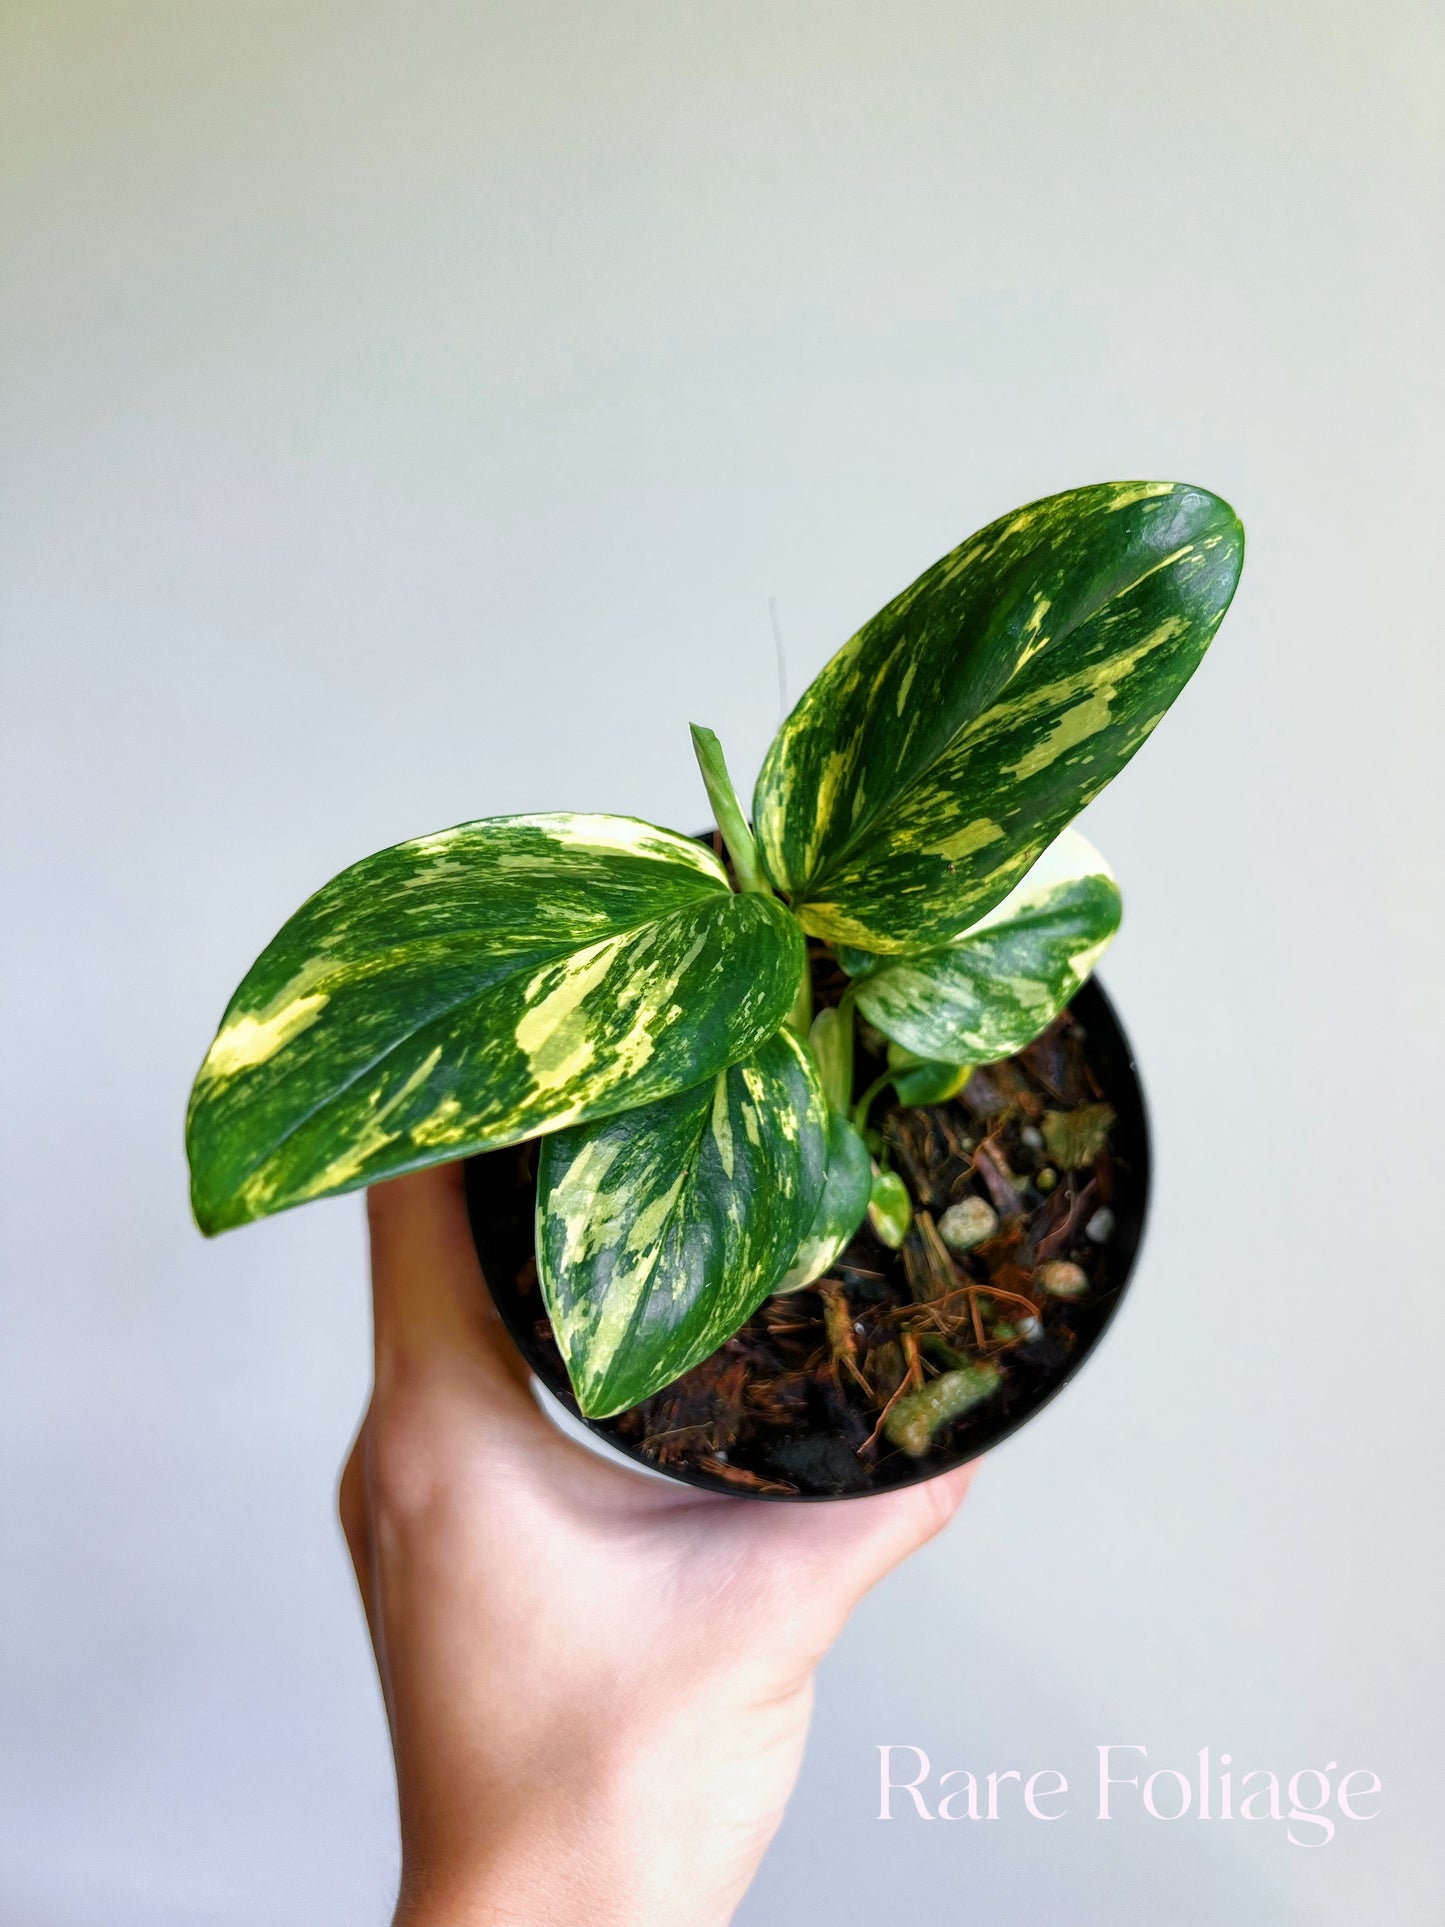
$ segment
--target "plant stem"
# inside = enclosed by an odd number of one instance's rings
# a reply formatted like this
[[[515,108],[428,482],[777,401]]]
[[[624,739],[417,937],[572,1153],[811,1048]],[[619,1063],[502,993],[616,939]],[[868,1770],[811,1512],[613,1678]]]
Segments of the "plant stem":
[[[892,1083],[895,1075],[892,1070],[887,1070],[869,1085],[854,1108],[853,1121],[854,1127],[860,1134],[866,1129],[868,1114],[875,1099],[886,1087]]]
[[[739,890],[744,893],[772,894],[771,887],[763,873],[753,834],[736,796],[719,740],[712,730],[694,724],[690,726],[694,750],[719,829],[732,859]]]

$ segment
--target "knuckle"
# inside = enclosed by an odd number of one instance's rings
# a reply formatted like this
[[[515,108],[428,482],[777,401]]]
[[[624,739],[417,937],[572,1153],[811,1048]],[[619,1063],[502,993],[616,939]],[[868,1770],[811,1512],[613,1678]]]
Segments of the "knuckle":
[[[392,1528],[406,1526],[432,1516],[447,1498],[452,1480],[452,1456],[445,1419],[425,1382],[414,1374],[399,1374],[373,1402],[367,1445],[367,1481],[374,1514]]]
[[[344,1535],[349,1546],[354,1550],[363,1529],[365,1503],[362,1462],[362,1444],[359,1438],[348,1456],[339,1477],[336,1496],[336,1509]]]

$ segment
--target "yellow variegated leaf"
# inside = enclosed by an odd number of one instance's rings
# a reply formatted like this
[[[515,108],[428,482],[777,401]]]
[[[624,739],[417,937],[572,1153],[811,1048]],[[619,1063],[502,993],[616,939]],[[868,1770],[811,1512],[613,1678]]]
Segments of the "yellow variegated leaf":
[[[803,944],[795,923],[772,897],[734,895],[718,860],[693,840],[623,817],[551,815],[491,818],[393,847],[347,869],[304,904],[257,960],[236,993],[196,1080],[186,1128],[194,1211],[209,1233],[315,1198],[641,1104],[700,1083],[757,1047],[786,1017],[802,970]]]
[[[826,1183],[812,1223],[777,1289],[784,1292],[804,1287],[824,1274],[852,1240],[868,1212],[873,1172],[867,1146],[844,1114],[830,1109],[828,1124],[828,1161]]]
[[[889,1045],[888,1066],[894,1071],[893,1086],[899,1103],[905,1106],[924,1106],[941,1104],[956,1096],[967,1082],[974,1066],[925,1058],[895,1045]]]
[[[944,558],[859,631],[810,686],[774,741],[759,778],[754,809],[756,836],[770,874],[814,935],[881,953],[915,950],[947,941],[1002,898],[1048,844],[1139,749],[1195,669],[1228,605],[1242,565],[1243,532],[1226,502],[1183,483],[1100,484],[1043,499],[1000,519]]]
[[[902,1180],[892,1170],[881,1170],[873,1175],[868,1211],[869,1220],[879,1240],[892,1250],[901,1249],[913,1219],[912,1199]]]
[[[844,961],[856,974],[854,993],[859,1013],[896,1044],[930,1062],[929,1070],[994,1061],[1022,1049],[1063,1009],[1086,979],[1119,927],[1120,895],[1107,862],[1079,832],[1067,829],[1050,847],[1012,892],[986,916],[947,946],[914,953],[875,958],[845,950]],[[939,1102],[927,1077],[906,1086],[907,1069],[896,1082],[903,1102]]]
[[[810,1027],[808,1041],[818,1066],[824,1092],[832,1109],[846,1115],[850,1107],[854,1070],[854,1029],[850,1007],[828,1006],[817,1013]]]
[[[589,1417],[605,1417],[640,1402],[709,1355],[777,1288],[819,1204],[827,1161],[826,1106],[811,1055],[790,1032],[782,1029],[749,1058],[694,1089],[545,1139],[540,1153],[537,1214],[538,1269],[547,1308],[581,1410]]]

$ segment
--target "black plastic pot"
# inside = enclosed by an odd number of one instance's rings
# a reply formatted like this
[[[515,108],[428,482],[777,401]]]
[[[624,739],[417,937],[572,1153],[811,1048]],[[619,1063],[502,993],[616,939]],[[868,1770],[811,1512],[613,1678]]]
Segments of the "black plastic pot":
[[[914,1484],[982,1455],[1037,1415],[1080,1370],[1116,1314],[1136,1265],[1147,1215],[1150,1178],[1150,1136],[1142,1087],[1128,1040],[1102,987],[1093,979],[1082,988],[1070,1006],[1086,1032],[1090,1065],[1117,1117],[1110,1141],[1116,1157],[1115,1227],[1109,1242],[1108,1283],[1085,1303],[1070,1308],[1072,1343],[1065,1361],[1054,1371],[1042,1367],[1036,1387],[1025,1387],[1006,1410],[966,1419],[925,1458],[898,1464],[860,1492],[752,1493],[704,1471],[656,1465],[618,1431],[616,1420],[583,1420],[549,1331],[538,1289],[522,1293],[513,1282],[530,1243],[530,1200],[518,1192],[516,1150],[494,1152],[469,1160],[465,1168],[468,1207],[474,1241],[498,1311],[530,1368],[558,1401],[597,1437],[639,1465],[685,1484],[734,1497],[786,1502],[812,1502],[853,1497]]]

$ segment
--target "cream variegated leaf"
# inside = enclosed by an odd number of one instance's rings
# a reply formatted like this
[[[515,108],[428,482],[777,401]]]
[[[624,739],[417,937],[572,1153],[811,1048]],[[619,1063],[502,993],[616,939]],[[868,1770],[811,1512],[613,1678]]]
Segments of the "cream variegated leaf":
[[[828,1118],[828,1162],[825,1186],[813,1220],[777,1290],[797,1290],[822,1276],[851,1242],[868,1212],[872,1179],[871,1157],[862,1138],[844,1115],[833,1109]]]
[[[674,1380],[721,1345],[778,1286],[818,1208],[827,1164],[827,1109],[812,1056],[788,1030],[780,1030],[748,1058],[692,1090],[545,1138],[539,1162],[536,1249],[544,1299],[581,1411],[601,1418],[630,1407]]]
[[[817,1063],[824,1092],[833,1111],[846,1113],[850,1106],[854,1069],[854,1029],[851,1010],[836,1005],[824,1007],[814,1018],[809,1031],[808,1042]]]
[[[1003,901],[951,944],[917,953],[872,957],[845,949],[842,960],[855,974],[854,998],[860,1015],[903,1049],[936,1064],[968,1065],[994,1061],[1023,1048],[1063,1009],[1087,978],[1118,928],[1121,911],[1119,892],[1106,861],[1079,832],[1066,829]],[[927,1080],[916,1081],[911,1097],[900,1079],[897,1089],[905,1102],[938,1101],[921,1095]]]
[[[868,1211],[869,1221],[879,1240],[891,1250],[897,1251],[902,1247],[913,1220],[913,1205],[911,1195],[901,1178],[891,1170],[878,1170],[873,1175]]]
[[[387,849],[342,872],[298,910],[251,968],[230,1005],[193,1088],[186,1132],[196,1219],[208,1233],[404,1171],[467,1155],[694,1087],[755,1049],[785,1018],[802,971],[803,945],[795,923],[771,897],[734,895],[718,860],[693,840],[625,817],[546,815],[486,819]]]
[[[769,872],[811,934],[878,952],[909,951],[948,941],[1002,899],[1062,828],[1101,790],[1144,742],[1197,666],[1231,599],[1242,561],[1243,532],[1226,502],[1187,484],[1134,482],[1095,485],[1043,499],[998,520],[945,557],[859,631],[814,681],[778,734],[760,774],[754,805],[755,831]]]

